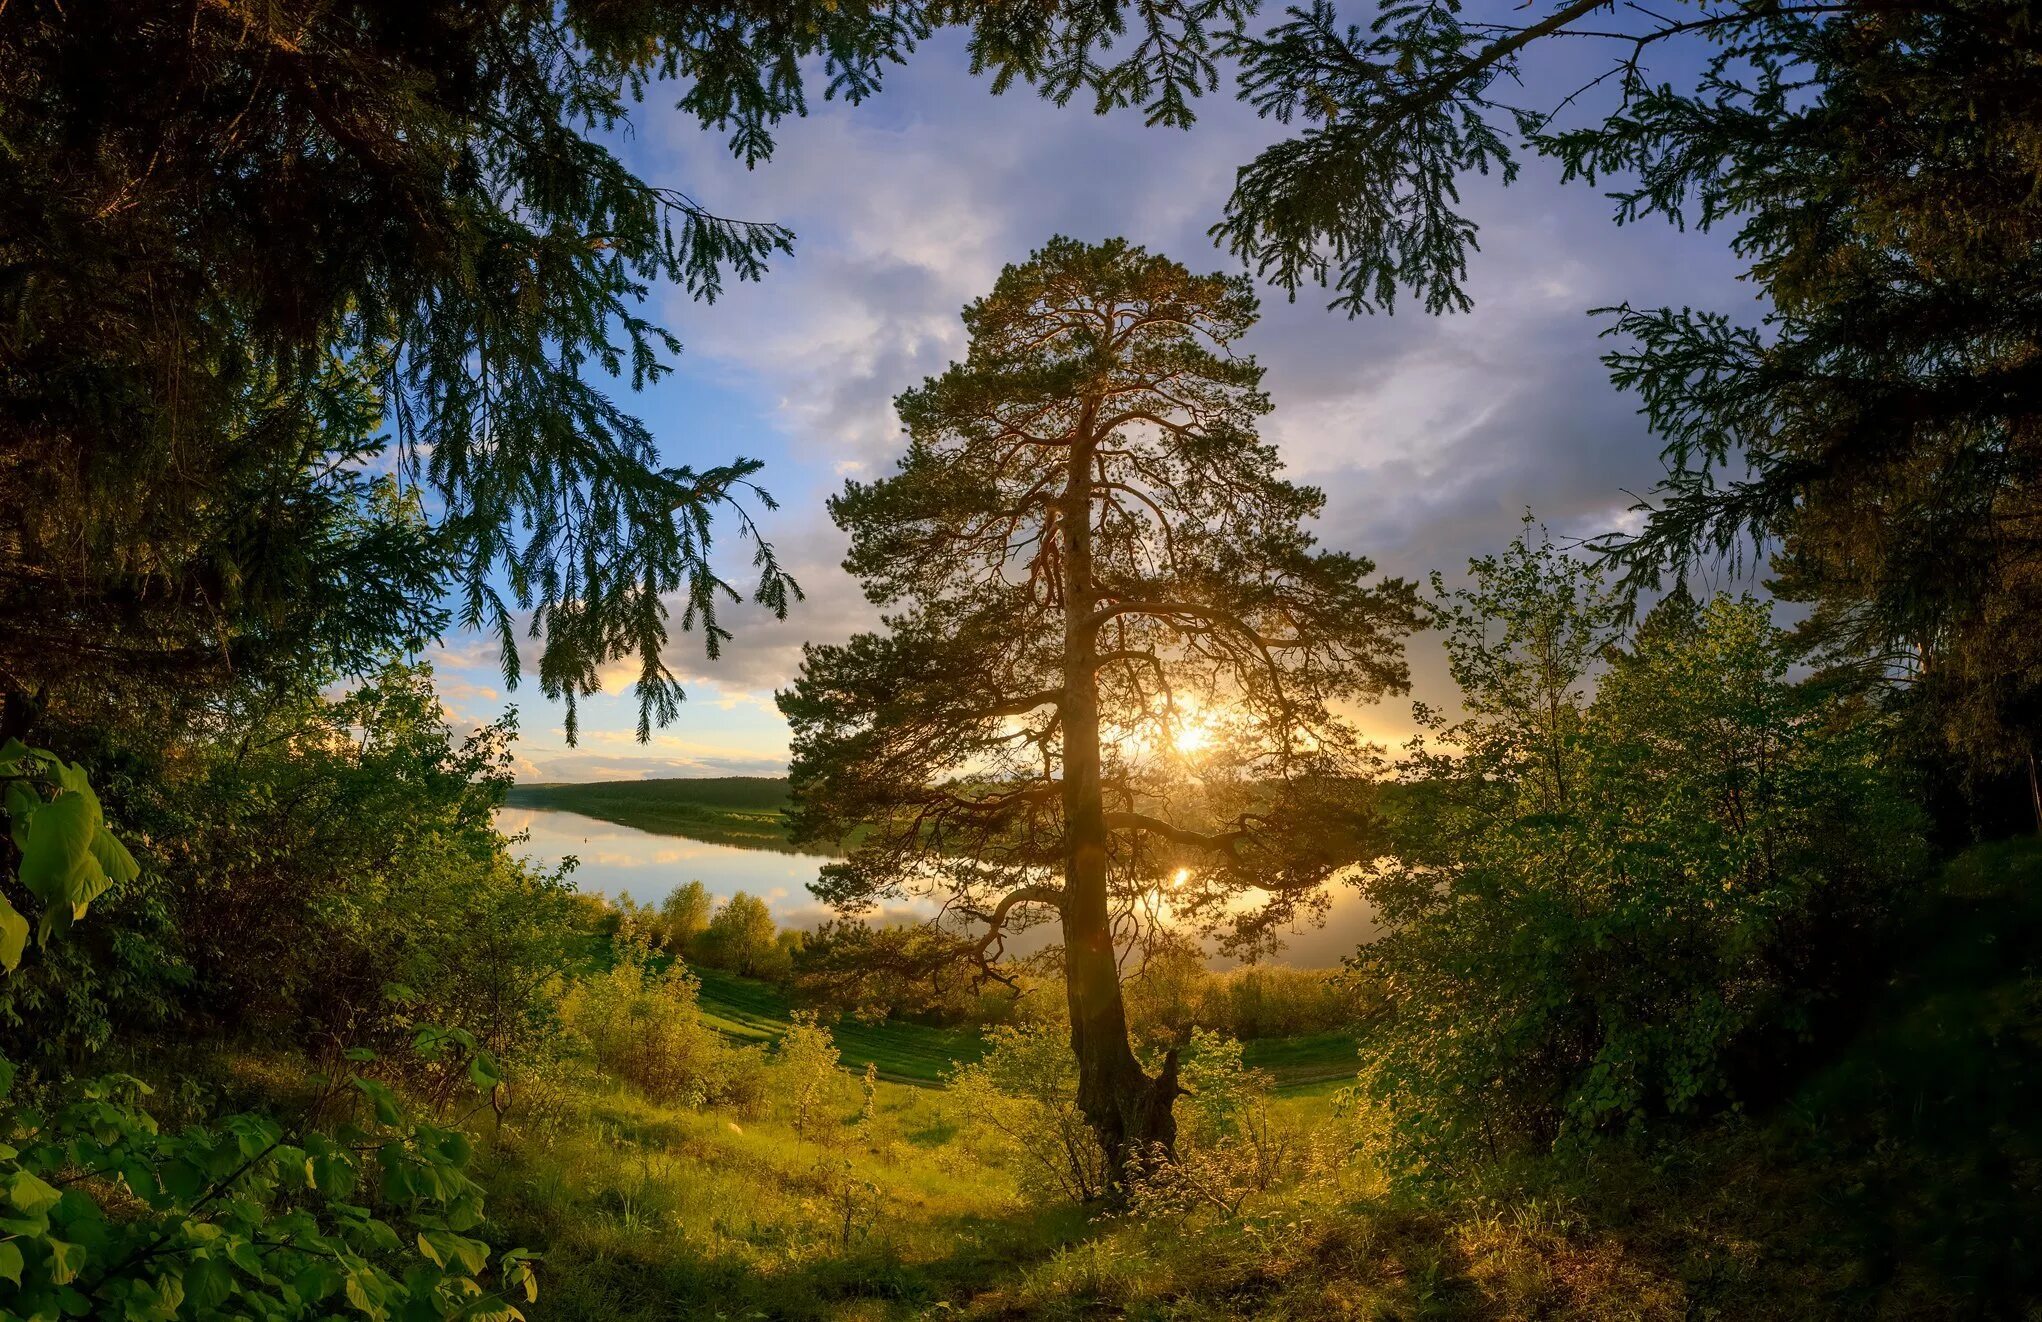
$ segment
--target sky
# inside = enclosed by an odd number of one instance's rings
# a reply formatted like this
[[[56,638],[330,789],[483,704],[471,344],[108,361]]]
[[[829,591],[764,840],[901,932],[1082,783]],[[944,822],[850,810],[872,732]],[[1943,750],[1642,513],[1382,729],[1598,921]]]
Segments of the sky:
[[[961,41],[939,37],[891,75],[882,94],[856,107],[818,101],[807,117],[781,126],[772,160],[748,172],[724,144],[654,96],[616,146],[644,179],[686,192],[719,214],[780,221],[796,231],[795,250],[757,284],[732,285],[712,306],[663,290],[650,308],[687,346],[673,374],[626,402],[652,427],[669,465],[757,457],[779,509],[753,513],[808,595],[782,623],[750,607],[726,613],[735,637],[711,663],[698,635],[675,634],[667,658],[689,692],[677,721],[638,744],[628,661],[610,669],[605,693],[583,703],[579,745],[564,740],[561,709],[529,682],[507,691],[492,641],[456,634],[432,655],[442,695],[457,722],[488,720],[509,704],[521,712],[520,780],[556,781],[784,773],[788,735],[771,696],[796,673],[803,640],[834,641],[875,623],[875,613],[839,565],[845,543],[822,504],[848,478],[885,474],[904,445],[891,399],[964,353],[960,308],[1053,234],[1094,241],[1120,234],[1199,270],[1237,269],[1205,234],[1221,214],[1236,168],[1282,131],[1221,91],[1190,131],[1144,128],[1138,114],[1059,109],[1020,89],[997,97],[970,75]],[[1263,290],[1263,318],[1244,345],[1263,365],[1276,409],[1263,426],[1295,477],[1326,491],[1321,542],[1371,557],[1381,572],[1421,579],[1507,545],[1528,508],[1562,539],[1613,530],[1662,470],[1634,401],[1607,383],[1593,308],[1619,303],[1704,307],[1755,320],[1758,312],[1721,235],[1685,234],[1657,220],[1619,229],[1601,189],[1561,185],[1551,164],[1530,159],[1514,187],[1478,178],[1465,191],[1483,246],[1470,262],[1474,312],[1436,318],[1415,307],[1358,319],[1326,310],[1322,291]],[[1410,698],[1452,705],[1438,643],[1420,637],[1410,647],[1415,691],[1360,713],[1364,730],[1393,745],[1411,732]],[[1581,80],[1572,66],[1532,70],[1526,97],[1558,99]],[[743,584],[745,554],[726,526],[730,578]]]

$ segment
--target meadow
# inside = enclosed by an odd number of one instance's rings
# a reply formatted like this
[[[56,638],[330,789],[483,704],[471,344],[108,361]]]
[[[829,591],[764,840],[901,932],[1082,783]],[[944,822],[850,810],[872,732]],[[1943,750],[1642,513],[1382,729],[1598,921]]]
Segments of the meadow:
[[[837,1027],[842,1056],[821,1119],[798,1130],[784,1083],[757,1110],[664,1105],[600,1077],[552,1091],[485,1146],[493,1215],[504,1241],[548,1243],[545,1284],[531,1318],[875,1318],[1765,1318],[1966,1316],[1966,1281],[2015,1292],[2034,1281],[2025,1245],[2042,1153],[2033,1103],[2042,1087],[2042,981],[2020,951],[2042,934],[2042,845],[1975,849],[1952,863],[1894,972],[1853,1011],[1857,1024],[1778,1095],[1754,1103],[1736,1124],[1627,1149],[1504,1162],[1470,1185],[1415,1193],[1391,1178],[1365,1108],[1310,1075],[1352,1081],[1354,1048],[1314,1039],[1253,1042],[1245,1054],[1283,1077],[1268,1101],[1271,1127],[1331,1152],[1228,1210],[1195,1206],[1146,1217],[1114,1216],[1028,1189],[1010,1151],[988,1142],[935,1061],[974,1035],[899,1024]],[[704,971],[702,1021],[741,1041],[773,1042],[789,1028],[785,997],[760,983]],[[861,1080],[867,1060],[881,1070],[867,1109]]]
[[[784,812],[789,802],[788,781],[783,777],[733,777],[725,778],[680,778],[564,784],[526,783],[509,787],[507,806],[571,812],[657,834],[669,834],[745,848],[823,854],[831,852],[827,847],[805,846],[797,849],[789,838]]]

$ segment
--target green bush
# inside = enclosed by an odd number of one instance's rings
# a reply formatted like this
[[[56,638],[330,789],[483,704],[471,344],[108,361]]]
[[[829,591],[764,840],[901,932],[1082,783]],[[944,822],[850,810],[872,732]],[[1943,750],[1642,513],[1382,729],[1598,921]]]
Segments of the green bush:
[[[700,1021],[697,980],[678,961],[663,969],[652,966],[644,945],[623,942],[611,970],[578,981],[565,993],[560,1006],[561,1019],[575,1042],[602,1073],[629,1084],[653,1100],[692,1106],[727,1103],[745,1110],[756,1107],[761,1096],[759,1050],[733,1047]]]
[[[1394,1011],[1364,1054],[1363,1088],[1390,1125],[1391,1156],[1408,1170],[1443,1169],[1511,1146],[1628,1129],[1734,1102],[1741,1067],[1774,1059],[1808,1032],[1810,1015],[1926,864],[1917,815],[1879,765],[1883,728],[1875,712],[1789,677],[1795,654],[1761,602],[1724,596],[1702,606],[1679,593],[1663,602],[1627,641],[1596,572],[1525,536],[1502,558],[1475,562],[1472,588],[1438,597],[1438,616],[1467,717],[1415,751],[1408,773],[1420,786],[1393,859],[1366,883],[1388,933],[1362,950],[1360,965],[1395,995]]]
[[[1070,1048],[1068,1024],[1045,1022],[996,1026],[986,1034],[986,1051],[980,1060],[954,1069],[949,1082],[961,1114],[986,1157],[1011,1168],[1026,1194],[1038,1201],[1092,1202],[1104,1196],[1107,1187],[1105,1155],[1077,1103],[1077,1067]]]

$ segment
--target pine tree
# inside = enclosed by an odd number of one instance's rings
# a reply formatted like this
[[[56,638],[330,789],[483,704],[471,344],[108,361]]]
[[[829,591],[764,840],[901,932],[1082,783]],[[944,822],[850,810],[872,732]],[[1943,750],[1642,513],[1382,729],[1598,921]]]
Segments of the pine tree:
[[[780,703],[792,725],[798,829],[808,838],[835,838],[867,822],[871,832],[816,884],[821,897],[849,913],[901,894],[941,894],[949,910],[980,925],[974,952],[990,966],[1009,931],[1047,920],[1059,923],[1081,1106],[1116,1168],[1174,1139],[1175,1054],[1151,1077],[1131,1051],[1118,973],[1125,944],[1166,914],[1244,952],[1266,948],[1281,925],[1323,906],[1325,881],[1366,847],[1371,752],[1339,710],[1405,686],[1399,637],[1415,624],[1413,594],[1401,580],[1370,584],[1367,559],[1318,549],[1304,526],[1322,509],[1321,493],[1283,480],[1274,448],[1256,438],[1256,420],[1271,409],[1257,364],[1234,351],[1257,315],[1244,278],[1200,275],[1118,239],[1094,247],[1061,237],[1001,275],[991,294],[965,309],[969,356],[896,401],[910,444],[895,476],[847,486],[830,510],[852,539],[847,565],[887,614],[885,631],[806,649],[802,675]]]
[[[1708,310],[1624,306],[1604,310],[1618,345],[1605,360],[1664,440],[1668,477],[1646,500],[1640,534],[1603,542],[1638,590],[1707,560],[1774,562],[1785,595],[1818,603],[1810,639],[1875,679],[1910,679],[1917,705],[1959,750],[2029,775],[2042,726],[2042,644],[2028,624],[2042,608],[2042,381],[2034,369],[2042,278],[2042,169],[2033,146],[2042,127],[2034,9],[2018,0],[1843,4],[1748,1],[1666,10],[1569,0],[1525,14],[1517,6],[1384,2],[1368,22],[1344,25],[1329,2],[1294,11],[1262,37],[1233,36],[1247,94],[1265,115],[1300,127],[1244,168],[1215,237],[1292,292],[1318,281],[1351,313],[1388,307],[1407,289],[1435,312],[1470,308],[1465,278],[1477,235],[1458,188],[1476,172],[1512,179],[1526,153],[1555,159],[1567,179],[1611,187],[1619,224],[1660,217],[1688,229],[1725,231],[1768,308],[1757,326]],[[1598,47],[1610,53],[1572,93],[1538,73]]]
[[[639,178],[611,148],[637,100],[663,89],[750,165],[766,160],[780,119],[805,112],[812,85],[855,103],[940,25],[969,27],[974,63],[1001,85],[1020,78],[1063,100],[1088,89],[1103,106],[1141,102],[1156,121],[1179,122],[1216,77],[1200,33],[1246,12],[1245,0],[1098,0],[1049,6],[874,0],[690,3],[277,0],[225,5],[164,0],[27,0],[0,6],[0,615],[0,689],[216,686],[267,653],[278,665],[350,664],[434,634],[449,621],[493,632],[515,683],[521,630],[537,639],[540,687],[574,709],[611,661],[637,658],[641,734],[673,716],[682,692],[664,657],[671,603],[717,654],[720,606],[741,595],[711,564],[717,515],[752,545],[755,601],[781,613],[797,591],[753,526],[756,462],[667,463],[647,426],[612,396],[660,378],[680,346],[643,306],[663,283],[712,300],[727,280],[757,278],[793,237],[777,223],[728,219],[679,189]],[[387,519],[362,474],[396,471],[431,525]]]

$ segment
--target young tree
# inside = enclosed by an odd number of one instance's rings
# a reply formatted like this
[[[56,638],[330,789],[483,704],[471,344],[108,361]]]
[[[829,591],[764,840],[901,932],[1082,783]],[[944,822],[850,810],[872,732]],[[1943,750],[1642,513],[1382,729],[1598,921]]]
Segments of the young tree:
[[[712,919],[713,901],[706,887],[698,878],[676,888],[667,895],[660,905],[660,938],[674,953],[685,953],[691,943],[707,929]]]
[[[837,838],[861,822],[873,829],[848,859],[825,869],[816,893],[847,912],[902,893],[942,894],[950,912],[983,925],[973,949],[994,958],[1007,931],[1050,917],[1060,924],[1081,1106],[1113,1163],[1174,1135],[1175,1057],[1150,1077],[1130,1049],[1118,969],[1121,942],[1166,913],[1249,951],[1267,946],[1279,926],[1324,904],[1323,883],[1364,849],[1370,751],[1335,709],[1405,685],[1399,637],[1414,625],[1413,594],[1401,580],[1370,585],[1367,559],[1317,549],[1304,524],[1322,508],[1321,493],[1283,481],[1276,453],[1253,429],[1270,407],[1256,363],[1233,352],[1257,314],[1243,278],[1199,275],[1119,239],[1093,246],[1057,237],[965,310],[969,356],[896,401],[911,441],[894,477],[849,485],[830,507],[853,544],[846,564],[888,614],[886,632],[806,649],[802,676],[780,702],[793,727],[797,828],[807,838]]]
[[[769,909],[762,900],[740,891],[730,897],[715,913],[697,943],[702,962],[746,976],[755,976],[774,962],[776,952],[775,925]]]

